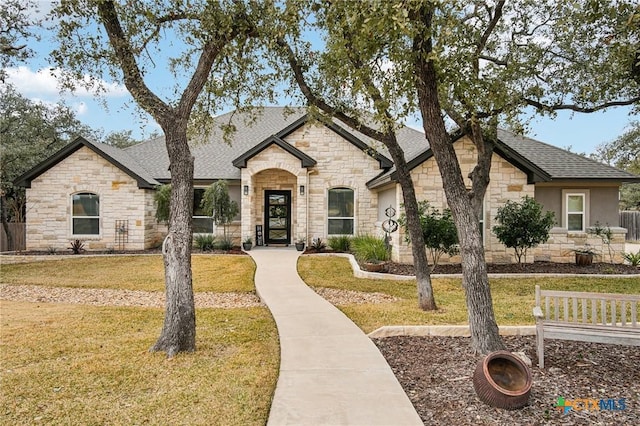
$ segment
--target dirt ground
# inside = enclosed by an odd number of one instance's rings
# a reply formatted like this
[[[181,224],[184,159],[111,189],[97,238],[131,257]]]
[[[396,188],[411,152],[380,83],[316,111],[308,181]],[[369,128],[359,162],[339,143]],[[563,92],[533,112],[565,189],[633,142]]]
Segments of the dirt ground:
[[[470,338],[454,337],[402,337],[373,339],[385,357],[426,425],[602,425],[640,425],[640,349],[636,347],[549,340],[545,341],[545,370],[540,370],[537,366],[534,336],[504,337],[507,350],[523,352],[533,361],[532,373],[533,383],[529,404],[523,408],[511,411],[491,407],[479,400],[473,387],[472,378],[476,365],[483,357],[470,351]],[[556,407],[561,396],[567,401],[586,398],[606,401],[604,406],[618,410],[571,410],[566,413]],[[611,399],[615,404],[607,405]]]

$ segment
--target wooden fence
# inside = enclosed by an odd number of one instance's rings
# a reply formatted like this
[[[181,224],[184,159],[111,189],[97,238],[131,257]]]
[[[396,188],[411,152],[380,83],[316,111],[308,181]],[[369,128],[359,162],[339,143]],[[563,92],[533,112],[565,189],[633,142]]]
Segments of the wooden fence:
[[[9,251],[17,251],[26,249],[26,223],[9,223],[8,228],[11,235],[13,237],[12,246],[10,247],[4,227],[0,224],[0,252]]]
[[[640,241],[640,211],[621,211],[619,215],[619,226],[627,229],[626,240],[629,241]]]

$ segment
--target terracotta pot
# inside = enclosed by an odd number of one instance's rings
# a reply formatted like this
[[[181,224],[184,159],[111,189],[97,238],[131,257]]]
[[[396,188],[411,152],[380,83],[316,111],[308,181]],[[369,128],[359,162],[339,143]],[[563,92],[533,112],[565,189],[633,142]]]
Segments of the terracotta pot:
[[[385,264],[383,263],[364,263],[364,269],[369,272],[381,272],[385,269]]]
[[[520,358],[508,351],[497,351],[489,354],[477,364],[473,377],[474,388],[479,398],[484,402],[492,406],[505,409],[514,409],[522,407],[528,403],[532,384],[532,373]]]
[[[584,266],[591,265],[593,261],[593,254],[577,253],[575,253],[576,265],[580,266]]]

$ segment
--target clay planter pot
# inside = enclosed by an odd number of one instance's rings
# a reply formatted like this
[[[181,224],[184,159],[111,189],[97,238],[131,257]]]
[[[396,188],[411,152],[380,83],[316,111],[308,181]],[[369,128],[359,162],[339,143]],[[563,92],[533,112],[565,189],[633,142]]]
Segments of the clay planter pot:
[[[584,266],[591,265],[593,261],[593,254],[585,253],[575,253],[575,259],[576,265],[580,266]]]
[[[532,383],[532,373],[520,358],[507,351],[497,351],[489,354],[477,364],[473,377],[474,388],[479,398],[484,402],[492,406],[505,409],[517,409],[527,404],[530,395]]]
[[[385,264],[383,263],[377,263],[367,262],[363,264],[364,269],[369,272],[383,272],[385,268]]]

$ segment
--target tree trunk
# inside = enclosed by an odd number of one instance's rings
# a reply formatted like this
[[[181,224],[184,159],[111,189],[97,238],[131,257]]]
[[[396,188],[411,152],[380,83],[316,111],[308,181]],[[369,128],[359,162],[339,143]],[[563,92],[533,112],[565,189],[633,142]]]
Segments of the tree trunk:
[[[194,161],[187,143],[186,126],[178,126],[175,122],[163,127],[170,161],[172,187],[170,205],[169,232],[163,244],[163,254],[165,270],[166,302],[164,325],[160,336],[150,351],[165,351],[170,358],[180,351],[191,352],[195,350],[196,321],[194,299],[192,285],[191,255],[192,239],[193,191],[193,167]]]
[[[417,283],[418,303],[421,310],[437,310],[430,275],[430,273],[422,229],[419,221],[418,206],[413,181],[407,164],[403,152],[394,136],[390,140],[385,141],[395,165],[399,183],[402,189],[405,213],[407,221],[407,228],[411,241],[411,246]]]
[[[471,194],[467,191],[458,160],[443,119],[438,95],[437,76],[435,67],[430,56],[432,49],[431,38],[420,33],[414,40],[416,88],[425,134],[429,142],[442,178],[444,191],[456,225],[461,247],[463,281],[473,350],[482,353],[486,353],[504,348],[495,320],[479,223],[479,211],[488,180],[488,168],[490,164],[484,151],[484,146],[479,146],[479,162],[471,176],[484,181],[474,183],[474,190]],[[420,17],[427,28],[431,27],[432,10],[426,5],[420,12]],[[474,143],[476,140],[477,132],[474,128]]]
[[[0,216],[2,224],[3,229],[4,229],[7,241],[7,245],[6,250],[8,251],[12,251],[15,249],[13,235],[9,227],[6,210],[8,201],[6,197],[2,196],[0,199]]]

